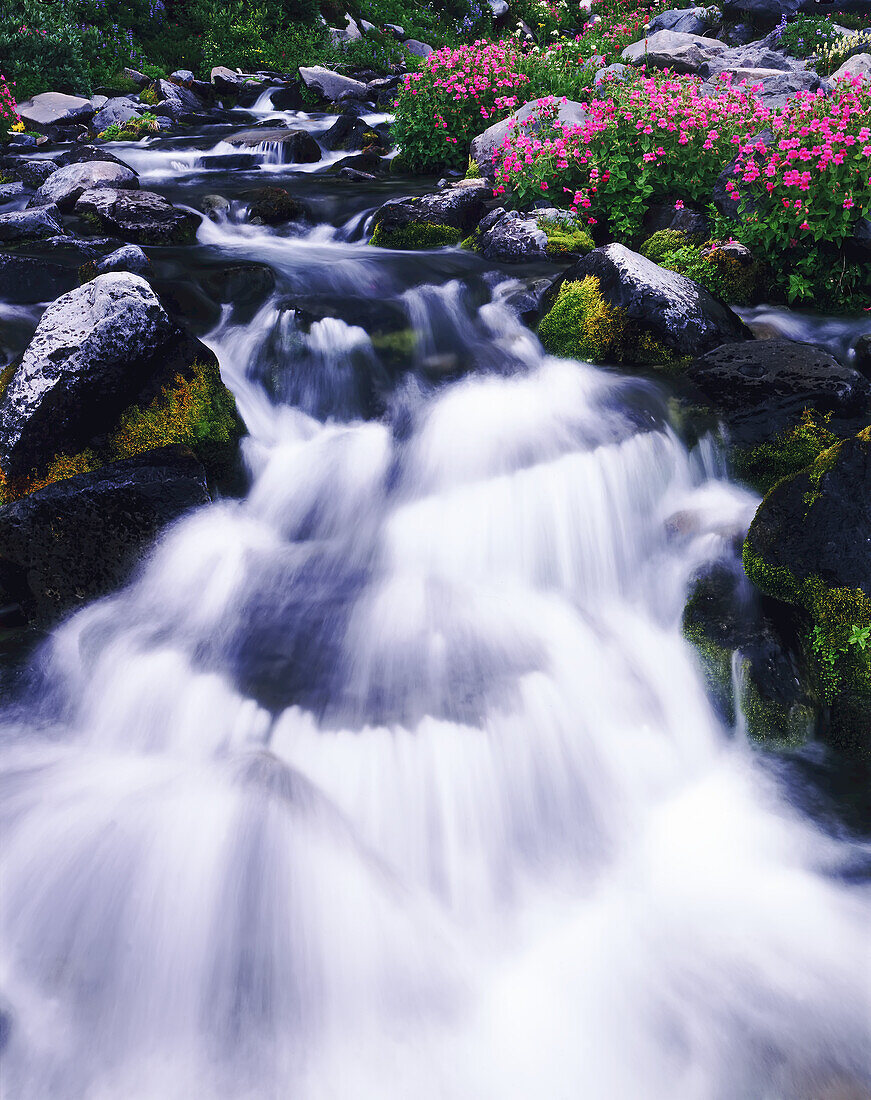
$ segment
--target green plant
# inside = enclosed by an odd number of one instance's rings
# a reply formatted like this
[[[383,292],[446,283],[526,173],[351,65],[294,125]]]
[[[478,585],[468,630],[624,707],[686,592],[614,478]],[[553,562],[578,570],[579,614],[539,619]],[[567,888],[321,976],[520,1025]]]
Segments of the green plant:
[[[678,272],[697,282],[714,295],[729,303],[746,304],[753,299],[759,276],[759,265],[752,262],[743,262],[730,253],[727,242],[710,240],[702,244],[692,243],[684,232],[673,230],[661,230],[651,236],[640,248],[642,254],[664,268]]]
[[[158,131],[158,118],[148,112],[137,118],[132,118],[121,124],[113,124],[97,135],[99,139],[106,141],[136,141],[147,133]]]
[[[370,241],[372,246],[401,250],[416,250],[431,249],[459,244],[461,237],[460,231],[451,226],[427,222],[413,222],[405,226],[389,228],[381,224],[377,225]]]

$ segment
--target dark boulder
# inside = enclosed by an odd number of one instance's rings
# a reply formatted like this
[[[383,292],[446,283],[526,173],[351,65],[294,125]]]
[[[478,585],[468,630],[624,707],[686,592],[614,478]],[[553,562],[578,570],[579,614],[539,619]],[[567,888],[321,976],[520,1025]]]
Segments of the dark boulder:
[[[131,190],[139,187],[138,175],[125,165],[115,162],[97,160],[71,164],[60,168],[43,183],[31,201],[31,206],[46,206],[54,203],[63,213],[71,212],[79,198],[86,192],[105,188]]]
[[[49,301],[78,285],[78,277],[75,269],[63,265],[32,257],[0,252],[0,300],[13,304],[26,304]]]
[[[179,244],[193,243],[199,219],[195,213],[176,207],[159,194],[148,191],[126,191],[112,188],[85,191],[75,204],[75,213],[96,225],[100,231],[116,235],[124,240],[142,245]]]
[[[366,146],[372,144],[374,136],[369,125],[361,119],[348,114],[342,114],[330,128],[322,135],[320,140],[324,147],[332,151],[342,150],[349,151],[361,150]]]
[[[58,211],[56,207],[47,206],[43,209],[32,209],[4,214],[0,214],[0,246],[16,245],[29,241],[62,234],[62,229],[58,220]]]
[[[313,136],[305,130],[291,129],[285,126],[277,126],[270,129],[258,127],[232,135],[227,141],[231,146],[262,150],[270,146],[277,147],[281,150],[281,158],[284,163],[315,163],[321,160],[322,154],[320,146]]]
[[[7,593],[17,601],[32,622],[46,626],[91,600],[112,592],[127,580],[154,539],[168,525],[187,512],[210,501],[205,471],[193,453],[183,447],[171,446],[155,450],[59,481],[0,509],[0,580]]]
[[[285,189],[277,187],[266,187],[247,193],[249,221],[270,225],[280,224],[289,221],[298,220],[304,216],[304,210],[301,204]]]
[[[523,263],[547,260],[547,235],[540,227],[535,216],[521,214],[515,211],[504,212],[488,226],[492,214],[482,220],[482,230],[480,234],[480,249],[485,258],[493,262],[510,263]]]
[[[100,276],[57,300],[44,312],[34,335],[0,401],[0,464],[8,477],[26,476],[32,469],[42,470],[57,453],[75,453],[97,433],[108,430],[116,416],[135,398],[151,375],[157,373],[178,333],[149,285],[141,277],[127,273],[113,273]]]
[[[26,186],[34,189],[38,188],[54,173],[58,170],[57,166],[50,161],[9,156],[1,156],[0,161],[0,177],[21,182]]]
[[[871,383],[855,370],[840,364],[828,353],[816,347],[779,339],[740,342],[718,347],[693,361],[686,369],[686,375],[702,394],[706,402],[726,420],[732,443],[739,447],[753,446],[796,423],[806,407],[822,413],[832,412],[841,422],[856,418],[856,428],[871,416]]]
[[[492,198],[492,189],[482,180],[471,181],[471,185],[447,188],[435,194],[418,197],[393,199],[384,204],[374,215],[372,243],[390,247],[413,247],[413,239],[433,228],[453,234],[454,241],[458,241],[471,233],[487,212],[487,207]],[[447,235],[438,243],[448,243]]]

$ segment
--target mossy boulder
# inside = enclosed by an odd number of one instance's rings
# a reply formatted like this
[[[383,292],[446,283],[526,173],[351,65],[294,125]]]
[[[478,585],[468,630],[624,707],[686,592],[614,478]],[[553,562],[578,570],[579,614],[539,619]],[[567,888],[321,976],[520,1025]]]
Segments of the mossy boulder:
[[[248,214],[251,221],[256,224],[274,225],[301,219],[304,215],[303,205],[285,189],[278,187],[262,187],[249,192],[245,196],[249,205]]]
[[[812,465],[821,454],[839,442],[839,438],[830,428],[831,414],[820,415],[809,409],[805,409],[799,422],[777,434],[757,446],[744,449],[734,448],[731,453],[733,468],[738,478],[764,494],[780,481]]]
[[[750,336],[747,328],[730,309],[693,280],[667,270],[622,245],[612,244],[594,250],[574,264],[553,286],[551,296],[555,304],[540,330],[545,346],[556,353],[600,361],[647,363],[671,363]],[[605,325],[605,333],[598,336],[595,330],[598,321]],[[572,342],[577,342],[577,350],[571,353]]]
[[[426,250],[459,244],[462,235],[460,231],[452,226],[431,222],[412,222],[405,226],[387,227],[381,224],[376,226],[370,242],[373,246],[399,250]]]
[[[697,243],[685,232],[673,229],[663,229],[650,236],[640,248],[640,253],[662,267],[692,279],[722,301],[742,305],[749,304],[757,299],[764,282],[764,269],[745,246],[737,242],[712,240]]]
[[[843,748],[871,752],[871,670],[871,444],[871,431],[867,430],[824,450],[808,468],[777,483],[764,499],[751,526],[744,545],[743,558],[747,575],[760,591],[803,612],[804,621],[803,641],[815,664],[822,693],[831,706],[830,739]]]
[[[374,215],[371,243],[380,247],[416,249],[434,248],[458,243],[472,233],[486,213],[486,204],[492,196],[491,190],[483,181],[475,180],[429,195],[388,200]]]
[[[191,211],[180,209],[155,192],[143,191],[124,191],[108,187],[102,189],[85,191],[78,199],[74,207],[75,213],[101,232],[119,237],[123,240],[142,245],[190,244],[195,240],[199,217]]]

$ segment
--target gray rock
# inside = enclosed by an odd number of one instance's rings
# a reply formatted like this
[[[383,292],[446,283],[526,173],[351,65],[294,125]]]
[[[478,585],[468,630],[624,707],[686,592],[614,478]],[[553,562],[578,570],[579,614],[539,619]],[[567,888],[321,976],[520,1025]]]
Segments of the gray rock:
[[[334,101],[344,93],[353,93],[363,100],[368,97],[369,93],[366,83],[339,74],[321,66],[300,67],[299,74],[305,86],[323,98],[329,101]]]
[[[147,191],[127,191],[110,188],[85,191],[74,206],[75,213],[96,223],[100,230],[137,244],[177,244],[190,243],[194,240],[199,220],[195,213],[177,208],[160,195]]]
[[[169,75],[169,82],[185,88],[190,88],[195,84],[196,80],[195,74],[189,70],[176,70]]]
[[[509,10],[509,6],[506,0],[487,0],[491,12],[494,20],[499,20],[508,14]]]
[[[712,200],[720,213],[737,220],[739,216],[738,211],[738,205],[727,188],[727,183],[732,182],[737,183],[741,200],[745,202],[748,213],[755,209],[755,202],[745,193],[741,193],[741,180],[736,178],[735,169],[740,159],[736,157],[726,165],[714,185],[712,193]],[[753,144],[762,146],[763,150],[758,152],[754,150],[751,157],[759,163],[764,155],[764,151],[773,143],[774,137],[771,131],[765,130],[754,136]]]
[[[112,272],[128,272],[143,277],[149,276],[152,272],[151,264],[147,256],[139,246],[134,244],[127,244],[114,251],[96,263],[95,268],[95,274],[100,275]]]
[[[244,148],[257,148],[265,144],[278,145],[281,149],[283,163],[314,163],[320,161],[322,157],[321,149],[315,138],[307,131],[282,127],[273,129],[256,128],[235,134],[227,139],[227,143],[235,147]]]
[[[609,304],[623,309],[629,319],[639,323],[670,349],[681,355],[699,355],[715,347],[748,338],[749,332],[741,320],[725,305],[689,278],[665,269],[622,245],[614,243],[594,250],[571,267],[558,282],[579,280],[589,275],[598,279],[603,297]]]
[[[50,301],[78,285],[78,277],[74,268],[40,259],[0,251],[0,300],[14,304],[28,304]]]
[[[857,223],[855,227],[850,241],[856,251],[860,253],[865,260],[871,259],[871,219],[867,218],[862,218]]]
[[[68,125],[74,123],[87,123],[94,115],[95,109],[88,99],[56,92],[44,92],[18,105],[18,113],[28,128],[43,132],[54,126]]]
[[[830,79],[834,82],[841,80],[848,76],[861,77],[866,81],[871,81],[871,53],[860,53],[852,56],[839,67],[832,75]]]
[[[344,114],[339,116],[333,126],[321,136],[321,141],[325,148],[334,151],[338,150],[353,151],[360,150],[367,144],[366,135],[371,133],[371,127],[360,118]]]
[[[216,66],[211,69],[210,76],[210,82],[220,90],[227,91],[234,91],[248,82],[251,78],[236,72],[225,66]]]
[[[155,92],[161,99],[153,109],[153,114],[167,116],[177,120],[183,120],[200,115],[204,110],[204,104],[194,92],[169,81],[160,79],[155,83]]]
[[[93,145],[77,143],[65,151],[55,162],[56,167],[60,168],[72,164],[78,164],[90,161],[98,161],[119,164],[124,163],[110,151],[108,145],[103,144],[99,147]]]
[[[205,195],[202,201],[201,206],[203,213],[213,221],[217,221],[227,214],[230,209],[230,201],[224,196],[216,194]]]
[[[547,237],[544,231],[539,228],[537,217],[513,211],[501,215],[490,228],[481,233],[481,251],[485,258],[494,262],[511,263],[524,263],[545,260],[547,256]],[[489,220],[485,217],[484,224]]]
[[[95,434],[110,427],[115,416],[136,396],[154,365],[154,359],[171,340],[175,330],[153,291],[141,277],[125,273],[104,274],[56,300],[45,312],[0,402],[0,461],[9,476],[19,476],[44,467],[56,453],[75,453]]]
[[[13,201],[18,200],[30,194],[32,190],[19,181],[15,182],[0,184],[0,205],[4,205]]]
[[[693,7],[684,9],[670,9],[656,15],[648,24],[648,35],[653,34],[661,30],[665,30],[696,35],[703,35],[712,24],[711,20],[708,16],[710,9],[702,7]]]
[[[414,56],[421,58],[426,58],[434,52],[433,47],[418,40],[408,39],[403,44],[405,49]]]
[[[620,63],[615,63],[598,70],[593,79],[594,86],[598,87],[616,80],[622,80],[628,71],[628,67]]]
[[[484,175],[493,175],[493,157],[501,148],[506,138],[515,128],[529,134],[536,134],[541,127],[540,110],[537,101],[530,101],[525,104],[512,116],[492,125],[472,140],[470,151],[470,155]],[[554,121],[564,127],[580,125],[589,117],[581,104],[573,101],[559,102]]]
[[[728,50],[727,44],[722,41],[697,35],[660,30],[642,40],[625,47],[621,56],[625,62],[635,65],[646,65],[657,68],[667,68],[680,73],[697,73],[702,65]]]
[[[113,125],[121,125],[131,119],[140,117],[143,112],[142,105],[126,97],[110,99],[97,113],[92,120],[91,127],[97,134],[101,133]]]
[[[57,219],[58,211],[56,207],[47,207],[43,209],[32,209],[4,214],[0,214],[0,244],[5,245],[16,244],[61,234],[62,229]]]
[[[149,83],[149,78],[140,72],[130,68],[125,68],[123,71],[124,75],[132,82],[137,85],[140,89],[144,89]]]
[[[109,100],[108,96],[101,94],[95,94],[90,97],[90,102],[98,112]]]
[[[364,19],[361,19],[359,25],[362,33],[368,36],[377,35],[378,31],[377,27],[373,24]]]
[[[453,187],[432,195],[388,200],[375,214],[373,220],[373,231],[380,229],[383,234],[389,234],[415,224],[426,223],[445,226],[455,229],[462,235],[469,235],[486,214],[486,205],[492,196],[492,190],[484,180],[469,181],[471,186]]]
[[[84,192],[104,188],[132,190],[139,187],[138,177],[133,170],[119,163],[103,161],[90,161],[65,166],[53,173],[38,190],[31,203],[35,207],[54,203],[63,212],[70,212]]]
[[[58,166],[50,161],[37,159],[31,159],[5,156],[0,158],[0,171],[5,177],[22,182],[25,186],[36,189],[40,187],[48,178],[58,170]]]
[[[384,25],[384,29],[399,41],[405,40],[405,31],[402,26],[388,23]]]

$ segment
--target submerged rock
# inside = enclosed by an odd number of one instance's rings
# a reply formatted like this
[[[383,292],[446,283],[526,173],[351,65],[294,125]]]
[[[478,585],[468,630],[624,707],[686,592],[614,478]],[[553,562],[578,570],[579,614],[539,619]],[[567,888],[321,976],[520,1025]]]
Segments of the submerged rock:
[[[46,626],[91,600],[114,591],[129,578],[147,548],[164,527],[189,510],[210,502],[205,470],[191,451],[177,445],[149,451],[91,472],[81,473],[50,485],[0,509],[0,573],[5,591],[19,603],[30,621]]]
[[[249,221],[270,225],[280,224],[288,221],[301,219],[304,215],[304,207],[286,190],[279,187],[264,187],[248,193],[247,197],[249,204],[248,209]]]
[[[195,213],[177,208],[159,194],[148,191],[125,191],[107,187],[102,189],[85,191],[75,204],[75,213],[96,224],[102,232],[115,234],[125,240],[139,244],[185,244],[194,241],[199,220]]]
[[[0,300],[13,304],[25,304],[49,301],[78,285],[78,277],[75,269],[57,263],[22,255],[0,252]]]

